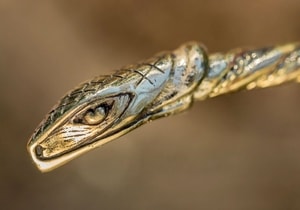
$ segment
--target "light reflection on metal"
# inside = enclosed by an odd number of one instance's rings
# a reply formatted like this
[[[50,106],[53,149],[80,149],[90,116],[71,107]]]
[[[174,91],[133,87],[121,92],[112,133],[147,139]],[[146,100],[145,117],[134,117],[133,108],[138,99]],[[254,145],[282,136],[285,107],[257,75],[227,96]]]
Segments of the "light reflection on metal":
[[[92,149],[100,146],[121,136],[147,122],[181,112],[189,108],[194,100],[202,100],[240,90],[249,90],[257,88],[264,88],[292,81],[300,82],[300,45],[296,43],[251,50],[236,49],[224,54],[218,53],[208,55],[205,49],[200,43],[190,42],[180,47],[175,51],[161,53],[149,59],[135,65],[128,65],[110,75],[96,77],[80,85],[63,97],[47,116],[34,133],[28,143],[28,150],[34,162],[41,171],[49,171]]]

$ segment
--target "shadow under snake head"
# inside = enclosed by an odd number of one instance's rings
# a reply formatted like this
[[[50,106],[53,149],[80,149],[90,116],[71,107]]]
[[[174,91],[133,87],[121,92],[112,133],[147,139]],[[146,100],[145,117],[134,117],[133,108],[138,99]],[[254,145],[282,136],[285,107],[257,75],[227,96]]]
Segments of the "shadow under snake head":
[[[197,43],[189,43],[172,52],[166,52],[146,61],[136,65],[127,66],[115,72],[113,75],[97,77],[79,86],[64,97],[53,109],[48,115],[35,132],[28,143],[28,149],[37,167],[42,171],[48,171],[63,164],[85,152],[117,138],[137,127],[151,120],[155,119],[182,111],[188,108],[191,104],[193,100],[191,92],[197,87],[204,76],[208,68],[208,59],[204,49]]]

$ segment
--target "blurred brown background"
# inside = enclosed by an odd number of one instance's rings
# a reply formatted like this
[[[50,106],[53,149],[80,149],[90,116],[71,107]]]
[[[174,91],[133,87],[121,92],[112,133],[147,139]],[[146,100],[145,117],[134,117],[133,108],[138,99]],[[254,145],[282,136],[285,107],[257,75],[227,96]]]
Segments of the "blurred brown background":
[[[162,209],[293,209],[300,209],[300,176],[299,105],[300,87],[296,83],[270,89],[239,93],[198,103],[188,112],[147,124],[116,141],[85,155],[50,173],[42,174],[34,167],[26,150],[27,140],[35,128],[56,101],[67,91],[80,82],[96,75],[109,73],[113,69],[148,57],[162,50],[175,48],[181,43],[192,40],[198,40],[204,43],[211,52],[228,50],[240,46],[261,46],[300,40],[300,0],[254,0],[250,1],[228,0],[221,1],[197,0],[140,1],[134,0],[118,1],[114,0],[66,1],[0,0],[0,129],[1,133],[0,148],[0,209]]]

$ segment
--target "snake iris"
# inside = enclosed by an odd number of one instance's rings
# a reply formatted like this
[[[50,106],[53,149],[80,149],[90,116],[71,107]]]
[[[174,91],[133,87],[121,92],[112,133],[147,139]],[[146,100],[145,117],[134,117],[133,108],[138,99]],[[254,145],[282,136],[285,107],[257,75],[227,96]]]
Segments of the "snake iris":
[[[36,166],[43,172],[51,170],[90,150],[100,146],[121,136],[143,124],[158,118],[175,114],[188,109],[192,104],[194,100],[201,100],[244,89],[248,90],[258,88],[263,88],[281,84],[290,81],[300,82],[300,44],[296,43],[269,47],[251,50],[236,49],[225,53],[217,53],[208,55],[204,46],[196,42],[190,42],[171,52],[165,52],[158,54],[152,58],[134,65],[128,65],[110,75],[99,76],[78,86],[61,99],[59,103],[53,108],[33,134],[28,143],[27,148]]]

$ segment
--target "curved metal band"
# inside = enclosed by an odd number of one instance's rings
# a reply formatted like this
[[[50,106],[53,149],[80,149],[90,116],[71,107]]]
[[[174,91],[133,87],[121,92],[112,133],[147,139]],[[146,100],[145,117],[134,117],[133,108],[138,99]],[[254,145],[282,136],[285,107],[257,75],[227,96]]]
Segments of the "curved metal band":
[[[194,93],[194,98],[198,100],[202,100],[231,92],[245,89],[249,90],[257,88],[264,88],[277,85],[291,81],[300,81],[300,46],[298,42],[293,44],[290,44],[252,50],[246,50],[236,49],[224,54],[217,53],[209,56],[209,70],[207,75]]]

